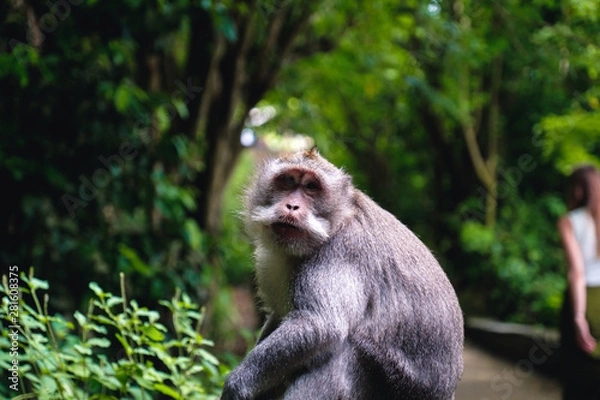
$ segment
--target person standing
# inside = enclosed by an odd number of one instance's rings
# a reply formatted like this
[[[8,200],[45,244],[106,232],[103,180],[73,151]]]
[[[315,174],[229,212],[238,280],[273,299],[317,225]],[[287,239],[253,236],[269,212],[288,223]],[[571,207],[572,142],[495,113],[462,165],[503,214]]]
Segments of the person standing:
[[[561,317],[561,338],[563,377],[563,399],[568,400],[573,399],[582,400],[591,399],[600,400],[600,326],[600,173],[595,167],[587,165],[578,168],[571,174],[568,181],[567,202],[569,212],[559,220],[558,226],[568,265],[567,274],[568,284]]]

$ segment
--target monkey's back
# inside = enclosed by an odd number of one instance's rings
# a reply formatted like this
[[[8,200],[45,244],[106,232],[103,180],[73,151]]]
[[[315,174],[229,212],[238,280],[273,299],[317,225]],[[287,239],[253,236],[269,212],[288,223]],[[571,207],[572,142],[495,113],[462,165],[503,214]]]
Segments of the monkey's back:
[[[464,337],[462,313],[455,292],[446,275],[431,252],[420,239],[403,224],[360,191],[356,190],[354,205],[356,213],[328,245],[334,247],[367,285],[364,292],[368,294],[367,305],[362,321],[355,326],[349,338],[365,371],[370,371],[367,380],[374,398],[381,398],[426,399],[451,399],[463,369],[462,354]]]

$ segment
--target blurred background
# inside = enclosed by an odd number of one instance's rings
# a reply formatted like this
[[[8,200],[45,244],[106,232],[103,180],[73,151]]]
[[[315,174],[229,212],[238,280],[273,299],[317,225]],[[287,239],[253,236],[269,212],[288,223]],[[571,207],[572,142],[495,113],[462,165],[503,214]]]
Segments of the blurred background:
[[[127,0],[116,2],[90,0],[6,0],[0,4],[0,178],[4,206],[0,212],[0,264],[36,267],[36,275],[50,283],[50,308],[66,313],[85,308],[90,294],[87,283],[94,280],[108,290],[119,291],[119,271],[126,274],[129,295],[148,307],[182,289],[206,308],[205,333],[215,341],[219,352],[242,355],[253,342],[261,317],[254,306],[251,247],[239,224],[240,195],[257,162],[265,157],[316,145],[322,154],[354,176],[356,185],[411,228],[432,248],[458,292],[465,315],[551,328],[556,327],[566,281],[566,268],[556,227],[557,220],[566,210],[563,199],[565,175],[582,161],[600,166],[600,6],[596,0],[430,0],[310,1],[288,0]]]

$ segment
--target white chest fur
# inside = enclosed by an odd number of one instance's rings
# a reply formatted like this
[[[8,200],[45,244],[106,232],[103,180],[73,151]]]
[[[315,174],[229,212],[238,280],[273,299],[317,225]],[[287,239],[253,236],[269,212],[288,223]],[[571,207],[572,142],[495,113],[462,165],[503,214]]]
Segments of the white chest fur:
[[[258,286],[258,293],[267,311],[272,312],[279,317],[283,318],[292,308],[291,293],[291,287],[293,264],[291,260],[285,255],[271,249],[266,250],[263,246],[258,246],[255,251],[256,261],[256,274]]]

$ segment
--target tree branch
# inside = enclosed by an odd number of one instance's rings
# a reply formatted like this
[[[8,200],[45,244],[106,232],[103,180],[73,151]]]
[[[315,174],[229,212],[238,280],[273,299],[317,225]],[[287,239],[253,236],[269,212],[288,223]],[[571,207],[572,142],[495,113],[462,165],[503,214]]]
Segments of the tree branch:
[[[217,35],[215,47],[213,51],[209,66],[199,107],[198,117],[194,132],[197,134],[203,134],[206,129],[209,113],[216,96],[221,92],[222,87],[222,83],[219,69],[219,65],[225,53],[226,47],[226,41],[223,35]]]
[[[14,9],[23,9],[25,12],[27,20],[28,34],[29,39],[34,47],[39,50],[42,46],[44,40],[44,36],[39,25],[38,20],[33,7],[24,0],[14,0],[12,5]]]

